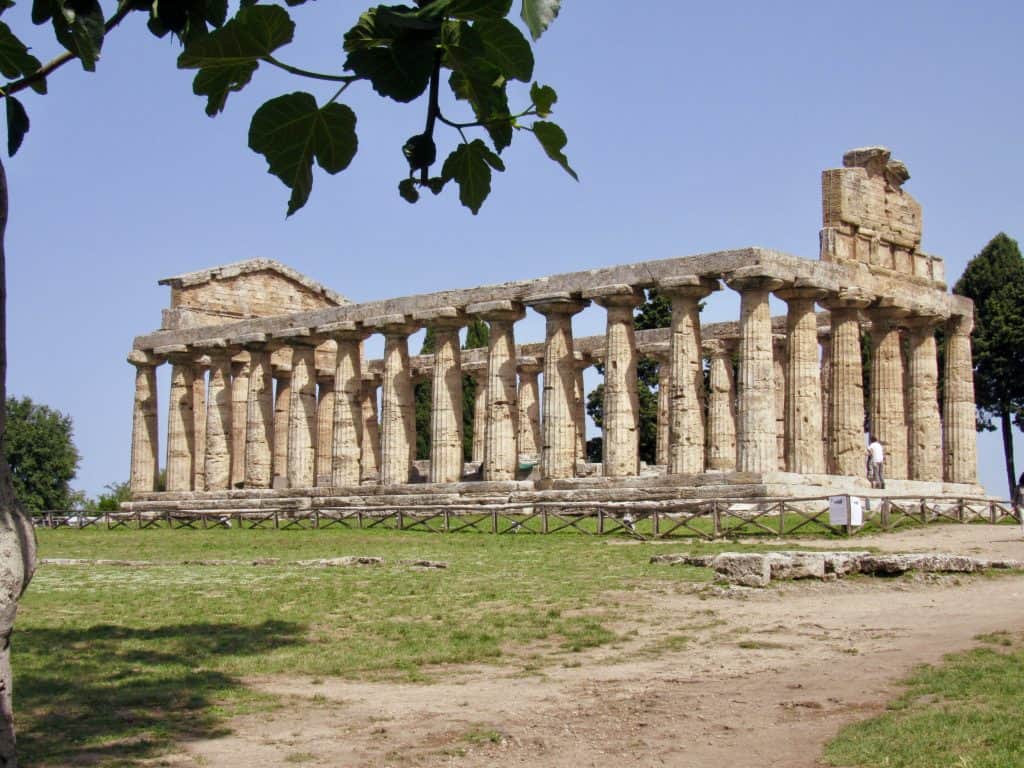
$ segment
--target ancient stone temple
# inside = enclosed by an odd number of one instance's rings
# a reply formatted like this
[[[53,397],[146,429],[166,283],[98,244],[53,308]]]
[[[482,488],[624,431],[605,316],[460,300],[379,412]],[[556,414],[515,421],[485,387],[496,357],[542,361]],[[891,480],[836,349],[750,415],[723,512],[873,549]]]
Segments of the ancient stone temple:
[[[560,494],[609,504],[630,499],[743,498],[865,492],[866,424],[887,447],[888,493],[978,496],[971,352],[972,302],[947,293],[942,259],[921,252],[922,208],[904,189],[908,169],[882,147],[846,152],[842,166],[822,175],[823,222],[818,259],[753,248],[637,263],[481,287],[354,303],[272,260],[250,261],[170,278],[171,302],[160,330],[136,338],[128,360],[136,369],[130,508],[156,510],[167,504],[209,509],[301,504],[386,504],[397,498],[471,503],[479,498],[558,498]],[[659,362],[657,463],[641,463],[638,450],[637,364],[645,356]],[[585,462],[582,370],[597,362],[604,368],[603,463]],[[416,461],[415,380],[431,381],[430,461]],[[650,288],[671,302],[671,327],[637,332],[633,313]],[[724,288],[739,295],[737,321],[701,325],[700,303]],[[463,456],[463,376],[477,381],[473,461]],[[572,318],[592,302],[607,313],[605,335],[575,338]],[[476,318],[490,326],[488,349],[460,350],[459,331]],[[544,316],[544,339],[525,344],[515,330],[528,311]],[[158,423],[157,366],[171,366],[166,425]],[[424,327],[433,329],[436,353],[410,357],[408,337]],[[365,359],[364,342],[374,334],[384,337],[383,360]],[[940,371],[935,333],[942,330],[945,362]],[[783,302],[785,315],[771,317],[771,296]],[[166,491],[156,492],[160,464],[166,469]],[[862,340],[869,339],[870,368],[864,371]]]

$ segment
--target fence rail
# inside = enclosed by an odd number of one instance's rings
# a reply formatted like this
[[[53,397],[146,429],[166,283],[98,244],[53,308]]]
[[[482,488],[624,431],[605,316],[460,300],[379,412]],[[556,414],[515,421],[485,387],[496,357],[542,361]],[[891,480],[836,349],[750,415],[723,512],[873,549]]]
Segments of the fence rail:
[[[744,535],[781,536],[806,533],[854,536],[877,531],[890,531],[935,523],[1021,523],[1021,514],[1007,501],[973,498],[898,497],[869,500],[861,526],[837,525],[829,523],[829,496],[785,499],[727,499],[614,502],[572,501],[489,502],[459,504],[385,505],[312,504],[307,508],[180,509],[160,511],[81,513],[46,512],[35,517],[37,527],[83,529],[91,527],[185,529],[231,528],[254,529],[320,529],[334,526],[356,529],[382,528],[440,533],[472,532],[498,534],[551,534],[568,531],[588,535],[626,535],[640,538],[695,537],[709,540]]]

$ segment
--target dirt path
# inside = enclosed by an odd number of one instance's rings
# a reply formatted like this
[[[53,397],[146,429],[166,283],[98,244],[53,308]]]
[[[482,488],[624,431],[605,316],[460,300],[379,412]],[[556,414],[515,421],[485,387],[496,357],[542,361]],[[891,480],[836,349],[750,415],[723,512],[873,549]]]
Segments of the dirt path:
[[[980,577],[794,583],[767,590],[720,591],[697,587],[648,595],[645,621],[618,629],[637,632],[619,646],[559,657],[561,662],[531,674],[512,667],[455,668],[442,684],[422,685],[273,678],[250,681],[254,687],[286,696],[287,705],[274,714],[237,718],[233,736],[187,744],[164,765],[228,768],[258,766],[551,766],[694,766],[814,768],[824,745],[843,724],[875,714],[899,689],[893,684],[919,663],[939,661],[943,654],[976,646],[975,635],[1001,630],[1024,631],[1024,576]],[[860,542],[893,551],[945,551],[1024,559],[1024,541],[1016,527],[940,526]]]

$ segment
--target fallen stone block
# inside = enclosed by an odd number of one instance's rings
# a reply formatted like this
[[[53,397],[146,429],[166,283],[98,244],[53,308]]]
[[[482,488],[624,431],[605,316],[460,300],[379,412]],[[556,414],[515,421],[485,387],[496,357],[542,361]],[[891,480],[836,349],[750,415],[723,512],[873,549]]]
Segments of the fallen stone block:
[[[384,558],[380,557],[358,556],[347,556],[343,557],[295,561],[297,565],[304,566],[333,567],[368,566],[372,566],[379,565],[384,563]]]
[[[732,584],[754,587],[763,587],[768,585],[771,579],[771,569],[768,558],[762,554],[739,553],[723,553],[714,557],[711,564],[712,568]]]
[[[825,576],[825,553],[797,552],[772,552],[765,555],[770,566],[771,580],[792,580],[812,578],[822,580]]]

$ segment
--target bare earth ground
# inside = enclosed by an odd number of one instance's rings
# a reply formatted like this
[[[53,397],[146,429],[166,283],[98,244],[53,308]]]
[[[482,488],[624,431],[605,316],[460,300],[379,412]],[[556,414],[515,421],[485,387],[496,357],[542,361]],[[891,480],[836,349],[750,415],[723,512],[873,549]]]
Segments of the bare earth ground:
[[[552,766],[709,766],[797,768],[819,767],[822,747],[846,723],[878,714],[899,690],[895,683],[919,663],[939,661],[943,654],[974,647],[979,633],[1024,630],[1024,576],[858,579],[823,583],[796,582],[761,591],[688,586],[645,595],[630,593],[612,598],[646,603],[644,620],[615,629],[638,632],[616,646],[557,656],[558,660],[530,670],[525,653],[521,664],[452,668],[436,683],[426,685],[264,677],[247,681],[256,688],[285,696],[286,705],[273,713],[235,718],[232,736],[187,744],[160,764],[185,767],[314,766]],[[869,546],[895,551],[933,551],[1024,559],[1024,540],[1016,526],[943,525],[843,543],[798,541],[802,545],[836,549]]]

